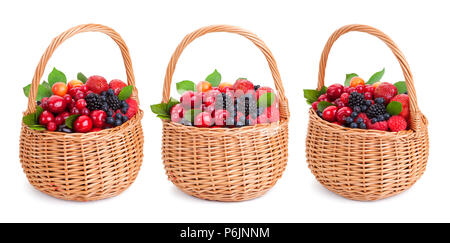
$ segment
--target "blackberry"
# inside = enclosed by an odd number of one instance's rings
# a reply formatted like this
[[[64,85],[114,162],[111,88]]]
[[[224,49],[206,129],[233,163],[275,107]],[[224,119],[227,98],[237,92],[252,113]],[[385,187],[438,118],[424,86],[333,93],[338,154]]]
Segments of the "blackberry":
[[[371,105],[368,109],[366,113],[369,118],[377,118],[381,115],[382,117],[386,112],[385,106],[383,104],[379,104],[378,103]]]
[[[99,95],[94,93],[89,93],[85,98],[87,104],[86,106],[90,111],[97,110],[102,110],[103,106],[105,103],[100,100],[100,96]]]
[[[220,94],[222,95],[217,95],[216,100],[215,109],[218,110],[222,109],[230,111],[233,111],[234,107],[234,102],[233,97],[230,96],[225,93]]]
[[[106,98],[106,102],[109,108],[113,109],[111,110],[116,110],[121,108],[121,103],[117,96],[113,95],[109,95],[109,97],[107,94]]]
[[[258,107],[257,106],[257,102],[254,98],[252,94],[241,95],[236,101],[237,105],[237,111],[238,111],[244,114],[244,115],[246,118],[249,114],[254,120],[257,116],[257,111]]]
[[[366,102],[364,98],[364,95],[357,92],[352,92],[349,97],[348,105],[352,108],[356,106],[361,107],[361,106],[366,104]]]

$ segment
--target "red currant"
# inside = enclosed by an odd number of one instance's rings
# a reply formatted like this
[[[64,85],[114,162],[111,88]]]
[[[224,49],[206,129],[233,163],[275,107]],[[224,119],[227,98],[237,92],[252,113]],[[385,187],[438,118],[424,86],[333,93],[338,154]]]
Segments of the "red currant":
[[[349,94],[349,89],[350,87],[349,86],[345,86],[343,90],[343,93],[345,93]]]
[[[348,104],[349,98],[349,94],[347,93],[343,93],[340,98],[341,100],[344,104]]]
[[[43,111],[40,116],[39,119],[39,123],[42,125],[46,125],[50,122],[54,122],[54,116],[51,112],[47,111]]]
[[[195,117],[194,121],[194,125],[198,127],[209,127],[213,125],[213,119],[211,115],[209,113],[205,112],[201,112]]]
[[[215,121],[215,124],[219,126],[223,126],[227,125],[226,122],[229,117],[230,117],[230,113],[226,110],[223,109],[215,111],[214,117]]]
[[[80,110],[75,107],[73,107],[70,111],[70,113],[71,115],[80,114]]]
[[[76,100],[83,99],[84,99],[86,95],[85,94],[85,93],[80,90],[75,94],[75,98]]]
[[[340,84],[332,84],[334,85],[330,85],[327,90],[327,95],[330,100],[334,100],[340,97],[343,92],[344,88],[344,86]]]
[[[81,110],[87,106],[87,103],[85,99],[80,99],[76,101],[76,105],[75,105],[77,109]]]
[[[365,92],[364,95],[365,99],[368,100],[372,100],[373,98],[373,93],[369,92]]]
[[[55,131],[57,128],[57,124],[54,122],[49,122],[47,125],[47,130],[51,131]]]
[[[345,107],[345,105],[343,101],[339,98],[337,99],[333,102],[337,105],[338,109]]]
[[[349,93],[350,94],[354,92],[356,92],[356,88],[352,87],[350,87],[349,90],[348,94]]]
[[[321,102],[317,101],[313,103],[312,106],[313,110],[315,110],[316,112],[319,103]]]
[[[41,104],[40,106],[45,110],[49,109],[48,108],[48,100],[49,98],[47,97],[45,97],[41,99]]]
[[[65,94],[63,98],[66,103],[69,104],[72,102],[72,96],[71,98],[70,94]]]
[[[324,94],[320,95],[317,101],[322,102],[320,101],[325,101],[330,102],[329,98],[328,98],[327,94]]]
[[[360,93],[364,93],[364,86],[362,85],[357,85],[355,88],[356,92]]]
[[[82,115],[89,115],[90,114],[90,110],[89,109],[85,107],[86,108],[81,109],[80,112]]]
[[[324,119],[330,122],[334,122],[336,119],[336,113],[338,108],[335,106],[329,106],[323,110],[323,114],[322,115],[323,119]]]
[[[369,92],[373,94],[371,95],[373,95],[375,88],[373,85],[366,85],[364,89],[364,92]]]
[[[88,87],[86,85],[82,85],[81,87],[80,85],[80,90],[85,93],[88,91]]]
[[[184,113],[183,106],[180,104],[175,104],[171,109],[171,120],[174,122],[180,122],[183,117]]]
[[[93,123],[90,117],[86,115],[80,115],[75,121],[73,125],[74,129],[76,132],[85,133],[91,130],[93,125]]]

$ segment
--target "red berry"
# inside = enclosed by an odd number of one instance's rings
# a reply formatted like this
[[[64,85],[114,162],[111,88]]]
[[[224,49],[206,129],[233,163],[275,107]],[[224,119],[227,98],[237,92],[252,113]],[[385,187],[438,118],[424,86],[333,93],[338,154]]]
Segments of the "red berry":
[[[81,91],[81,88],[80,87],[76,87],[74,88],[73,88],[69,90],[69,94],[71,97],[75,97],[76,93],[79,91]]]
[[[41,106],[40,104],[41,108],[43,108],[45,110],[49,109],[48,108],[48,100],[49,98],[47,97],[45,97],[41,99]]]
[[[330,122],[334,122],[336,119],[336,113],[338,108],[335,106],[329,106],[323,110],[323,116],[322,114],[323,119],[324,119]]]
[[[403,130],[407,130],[406,129],[408,125],[407,122],[404,117],[397,115],[396,116],[392,116],[388,121],[387,124],[388,122],[389,129],[393,132],[398,132]]]
[[[70,116],[69,112],[63,112],[61,113],[57,116],[55,118],[55,122],[57,126],[64,124],[66,119]]]
[[[362,85],[358,85],[355,87],[355,91],[359,93],[364,93],[364,86]]]
[[[330,100],[335,100],[340,97],[343,92],[344,88],[344,86],[340,84],[332,84],[334,85],[330,85],[327,90],[327,95]]]
[[[89,90],[86,92],[86,96],[92,93],[95,93],[93,91]]]
[[[325,101],[330,102],[329,98],[328,98],[327,94],[324,94],[320,95],[317,101],[322,102],[320,101]]]
[[[125,114],[130,120],[136,114],[139,109],[137,102],[137,101],[131,98],[128,98],[126,101],[126,102],[129,106],[127,113]]]
[[[314,109],[316,112],[319,103],[321,102],[317,101],[313,103],[312,104],[313,111]]]
[[[359,113],[356,119],[358,118],[362,118],[365,124],[368,125],[369,120],[368,116],[364,113],[360,113],[360,115]]]
[[[181,103],[185,109],[191,109],[195,107],[199,107],[201,103],[201,100],[197,97],[193,91],[187,91],[181,96],[180,101]],[[195,97],[196,97],[198,98],[194,98]]]
[[[402,105],[402,110],[399,115],[403,117],[407,120],[409,120],[410,113],[409,108],[409,96],[406,94],[399,94],[392,98],[391,101],[396,101],[401,103]]]
[[[349,94],[349,89],[350,87],[349,86],[345,86],[343,90],[343,93],[345,93]]]
[[[80,110],[75,107],[73,107],[72,109],[71,107],[70,113],[71,115],[80,114]]]
[[[86,107],[87,103],[85,99],[80,99],[76,101],[76,105],[74,105],[78,108],[77,109],[81,110]]]
[[[182,105],[180,104],[175,104],[171,109],[171,121],[176,122],[180,122],[182,120],[184,111]]]
[[[72,102],[72,98],[70,94],[65,94],[63,98],[66,103],[69,104]]]
[[[334,102],[336,105],[338,109],[345,107],[345,105],[343,101],[339,98],[334,101]]]
[[[104,91],[107,91],[109,88],[109,86],[105,78],[101,77],[103,76],[94,75],[94,76],[89,77],[86,83],[87,88],[95,93],[99,94]]]
[[[215,123],[218,126],[223,126],[227,125],[226,122],[229,117],[230,117],[230,113],[226,110],[223,109],[215,111],[214,115]]]
[[[47,125],[50,122],[54,122],[55,117],[54,116],[51,112],[47,111],[43,111],[40,116],[39,119],[39,124],[43,125]]]
[[[264,124],[269,123],[269,121],[266,115],[265,114],[261,114],[261,115],[257,117],[257,123],[260,124]]]
[[[371,120],[369,120],[367,125],[369,129],[373,129],[383,131],[387,131],[388,129],[388,125],[386,121],[383,121],[374,123],[373,124]]]
[[[48,110],[54,113],[60,113],[64,111],[67,105],[67,104],[64,99],[64,98],[61,97],[56,95],[52,95],[48,100]]]
[[[88,132],[92,129],[93,123],[90,117],[86,115],[80,115],[75,121],[73,125],[75,131],[77,132],[84,133]]]
[[[369,92],[373,94],[371,95],[373,95],[375,88],[373,85],[366,85],[364,88],[364,92]]]
[[[368,100],[372,100],[373,98],[373,94],[370,92],[365,92],[364,95],[365,99]]]
[[[397,87],[392,84],[385,82],[384,82],[380,84],[375,88],[374,95],[375,98],[380,98],[380,97],[385,99],[385,104],[388,104],[393,97],[397,94]]]
[[[92,119],[93,125],[96,128],[103,128],[105,124],[106,118],[107,116],[105,111],[101,110],[95,110],[90,113],[90,118]]]
[[[208,106],[204,105],[206,106],[201,110],[209,113],[210,113],[213,118],[215,114],[215,104],[212,104]]]
[[[79,90],[75,95],[75,98],[76,100],[83,99],[87,96],[86,95],[83,91]]]
[[[254,86],[253,83],[246,79],[239,79],[233,84],[232,89],[236,91],[241,89],[244,94],[247,93],[248,90],[254,90]]]
[[[347,93],[343,93],[340,98],[341,100],[344,104],[348,104],[349,98],[349,94]]]
[[[336,113],[336,120],[339,122],[344,122],[347,117],[350,117],[351,113],[353,112],[351,108],[349,107],[342,107],[344,108],[340,108]]]
[[[113,79],[115,80],[111,80],[109,84],[109,87],[114,90],[115,95],[119,95],[119,94],[122,89],[123,88],[127,86],[124,82],[118,79]]]
[[[89,115],[90,114],[90,110],[89,109],[85,107],[86,108],[82,108],[80,111],[81,114],[84,115]]]
[[[197,114],[194,120],[194,125],[198,127],[209,127],[213,125],[213,119],[211,115],[209,113],[205,112],[200,112],[202,113]]]
[[[349,90],[348,94],[349,93],[350,94],[354,92],[356,92],[356,88],[352,87],[350,87]]]
[[[47,130],[51,131],[55,131],[57,128],[57,124],[54,122],[49,122],[47,125]]]
[[[97,128],[96,127],[92,128],[89,132],[98,132],[102,130],[102,128]]]
[[[80,90],[84,93],[88,92],[88,88],[87,85],[82,85],[81,87],[80,85]]]
[[[271,122],[275,122],[279,121],[280,116],[279,111],[277,108],[272,106],[273,107],[268,107],[264,112],[267,117],[270,123]]]

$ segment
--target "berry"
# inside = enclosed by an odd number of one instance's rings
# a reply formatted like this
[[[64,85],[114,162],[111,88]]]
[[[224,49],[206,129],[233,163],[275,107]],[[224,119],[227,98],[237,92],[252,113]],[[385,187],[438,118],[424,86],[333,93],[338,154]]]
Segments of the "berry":
[[[334,101],[334,102],[339,109],[345,107],[345,105],[343,101],[339,98]]]
[[[106,92],[106,96],[114,96],[115,94],[113,89],[109,88]]]
[[[51,112],[47,111],[43,111],[40,116],[39,119],[39,123],[40,125],[44,125],[44,126],[51,122],[54,122],[55,118],[54,116]]]
[[[322,118],[323,113],[321,111],[317,110],[317,115]]]
[[[383,115],[386,113],[386,110],[384,105],[382,104],[377,104],[379,103],[372,105],[368,108],[367,112],[366,112],[369,118],[378,118],[378,116]]]
[[[67,105],[67,104],[64,99],[61,96],[53,95],[48,99],[48,110],[51,112],[56,113],[60,113],[64,111]]]
[[[363,118],[359,117],[356,119],[356,123],[364,123],[364,122]]]
[[[48,108],[48,99],[50,98],[46,97],[44,97],[41,99],[41,103],[40,106],[45,110],[49,109]]]
[[[80,90],[76,92],[75,97],[76,100],[83,99],[87,96],[86,95],[83,91]]]
[[[67,112],[63,112],[59,114],[59,115],[55,117],[55,122],[57,126],[59,126],[65,123],[65,121],[70,115],[70,113],[66,111]]]
[[[359,115],[358,114],[357,112],[352,112],[350,116],[350,117],[355,118]]]
[[[78,100],[77,100],[75,105],[77,108],[77,109],[81,110],[87,106],[87,103],[85,99],[80,99]]]
[[[91,130],[93,125],[93,123],[90,117],[86,115],[80,115],[75,121],[73,125],[74,129],[76,132],[85,133]]]
[[[379,115],[378,117],[377,115],[377,120],[380,121],[385,121],[385,119],[384,115]]]
[[[55,131],[57,128],[57,126],[55,122],[49,122],[47,125],[47,130],[51,131]]]
[[[358,106],[354,106],[353,111],[358,112],[356,113],[360,113],[361,112],[361,108]]]
[[[122,123],[124,123],[128,121],[129,120],[127,116],[123,115],[125,116],[122,116]]]
[[[345,122],[348,124],[352,124],[350,123],[354,122],[354,118],[350,117],[347,117],[345,120]]]
[[[373,85],[366,85],[364,88],[364,92],[366,93],[368,92],[372,94],[373,95],[375,88]]]
[[[358,124],[354,122],[353,121],[350,125],[350,128],[357,128],[358,126]]]
[[[272,88],[268,87],[259,87],[256,91],[256,97],[258,100],[260,96],[266,93],[274,93],[274,90]],[[256,90],[256,85],[255,88]]]
[[[86,108],[82,108],[80,111],[80,114],[83,115],[89,115],[90,114],[90,110],[89,109],[85,107]]]
[[[105,78],[101,77],[103,76],[94,75],[94,76],[89,77],[87,81],[86,82],[86,86],[87,86],[89,90],[93,91],[95,93],[99,94],[103,91],[104,91],[108,90],[109,86]]]
[[[389,103],[392,98],[397,94],[397,87],[392,84],[385,82],[383,82],[375,88],[374,92],[374,96],[375,98],[379,98],[381,97],[385,99],[385,104]]]
[[[373,98],[373,94],[370,92],[365,92],[364,94],[364,98],[367,100],[372,100]]]
[[[109,110],[106,112],[107,116],[107,117],[111,117],[115,114],[114,113],[112,110]]]
[[[119,121],[122,117],[122,114],[120,112],[115,114],[115,119],[119,119]]]
[[[340,84],[333,84],[328,87],[327,92],[326,92],[329,99],[331,100],[335,100],[340,97],[343,92],[344,88],[344,86]]]
[[[171,121],[179,123],[183,117],[183,108],[181,104],[175,104],[171,109]]]
[[[102,109],[103,105],[107,102],[106,101],[102,101],[99,95],[94,93],[90,93],[92,94],[87,95],[85,99],[86,103],[87,103],[86,107],[90,110],[97,110]]]
[[[218,126],[232,125],[233,124],[228,124],[226,123],[228,119],[229,117],[230,119],[230,112],[226,110],[223,109],[215,111],[214,116],[215,124]]]
[[[223,82],[219,84],[219,88],[218,86],[220,92],[223,93],[227,92],[228,90],[232,89],[233,85],[231,83],[225,82]]]
[[[65,94],[63,98],[66,103],[69,104],[72,102],[72,97],[68,94],[66,94],[66,96]]]
[[[362,122],[367,125],[369,121],[369,120],[368,116],[364,113],[360,113],[357,117],[357,119],[362,119]]]
[[[97,128],[96,127],[92,128],[89,132],[98,132],[102,130],[101,128]]]
[[[89,90],[87,86],[83,84],[84,85],[80,86],[80,90],[85,93],[87,93]]]
[[[371,122],[374,123],[378,122],[378,119],[377,118],[373,118],[372,117]]]
[[[236,91],[241,90],[244,94],[248,92],[246,91],[253,90],[254,90],[254,86],[253,83],[246,79],[241,78],[241,79],[236,80],[236,81],[232,87],[232,89]]]
[[[114,124],[115,119],[112,117],[107,117],[105,120],[106,123],[111,125]]]
[[[381,97],[380,98],[376,98],[375,101],[375,103],[380,104],[384,104],[385,103],[385,99]]]
[[[336,120],[336,116],[337,108],[336,106],[329,106],[323,110],[323,119],[324,119],[330,122],[334,122]]]
[[[126,107],[123,107],[120,109],[121,113],[126,114],[129,108],[129,106],[124,106]]]
[[[115,80],[111,80],[109,84],[109,88],[112,89],[115,95],[119,95],[119,94],[122,89],[123,88],[127,86],[124,82],[118,79],[113,79]]]
[[[347,105],[349,101],[349,96],[351,96],[347,93],[343,93],[340,98],[341,99],[343,103]]]
[[[108,90],[106,98],[106,103],[108,107],[114,110],[116,110],[120,108],[121,107],[121,103],[117,96],[113,94],[115,93],[114,92],[111,88],[110,90]]]
[[[392,116],[388,121],[388,125],[390,130],[394,132],[398,132],[403,130],[407,130],[406,129],[408,125],[407,122],[403,116],[397,115],[396,116]]]
[[[328,98],[327,94],[322,94],[322,96],[321,94],[317,100],[318,102],[325,101],[330,102],[329,98]]]
[[[206,81],[200,81],[197,85],[196,87],[198,92],[209,92],[207,91],[211,90],[212,86],[210,82]]]
[[[83,84],[83,82],[79,80],[71,80],[67,85],[67,87],[69,91],[77,87],[81,87]]]
[[[194,122],[194,125],[198,127],[209,127],[213,125],[213,119],[211,115],[209,113],[205,112],[202,112],[198,114],[195,116]]]
[[[369,107],[373,104],[374,104],[374,101],[372,100],[366,100],[365,105]]]
[[[343,94],[344,93],[350,94],[349,89],[351,88],[347,86],[345,86],[343,90]]]
[[[266,115],[270,123],[279,121],[280,116],[279,111],[277,108],[272,107],[268,107],[265,111],[265,115]]]
[[[103,128],[105,124],[107,115],[105,114],[107,113],[102,110],[95,110],[90,113],[90,118],[92,119],[93,125],[94,127],[99,128]]]
[[[63,97],[64,96],[67,94],[68,89],[65,83],[61,82],[57,82],[53,84],[52,89],[53,94]]]
[[[131,98],[128,98],[126,101],[129,107],[127,113],[125,115],[130,119],[135,116],[135,115],[139,109],[137,102],[137,101]]]
[[[366,129],[367,127],[368,126],[364,123],[359,123],[359,128],[362,129]]]
[[[391,118],[390,114],[386,113],[385,112],[384,117],[385,120],[389,120],[390,116]]]
[[[193,91],[187,91],[181,96],[180,101],[181,103],[185,109],[189,109],[196,108],[200,107],[201,103],[202,103],[201,96],[196,95]]]
[[[375,123],[369,122],[367,125],[367,126],[369,129],[373,129],[383,131],[387,131],[388,129],[388,125],[386,121],[379,121]]]
[[[368,109],[368,106],[366,105],[362,105],[361,107],[361,111],[364,112]]]
[[[365,83],[363,79],[359,77],[353,77],[350,82],[350,87],[357,87],[359,85],[363,85],[363,87]]]
[[[75,107],[73,107],[70,111],[70,113],[71,115],[80,114],[80,110]]]
[[[391,99],[391,102],[394,101],[400,102],[402,105],[402,110],[399,115],[406,119],[407,121],[409,118],[409,113],[410,115],[409,106],[409,96],[405,94],[400,94],[398,95],[397,95]]]
[[[115,119],[117,120],[115,120],[113,125],[116,127],[122,125],[122,120],[117,118]]]
[[[316,112],[319,103],[321,102],[317,101],[313,103],[312,104],[313,111],[314,109]]]
[[[364,93],[364,86],[362,85],[357,85],[355,88],[356,92],[360,93]]]
[[[359,107],[365,104],[365,102],[364,95],[357,92],[352,92],[349,97],[348,106],[352,108],[356,106],[360,106]]]
[[[349,118],[352,112],[352,109],[348,107],[343,107],[338,110],[336,114],[336,119],[338,122],[342,122],[346,121],[347,118]]]

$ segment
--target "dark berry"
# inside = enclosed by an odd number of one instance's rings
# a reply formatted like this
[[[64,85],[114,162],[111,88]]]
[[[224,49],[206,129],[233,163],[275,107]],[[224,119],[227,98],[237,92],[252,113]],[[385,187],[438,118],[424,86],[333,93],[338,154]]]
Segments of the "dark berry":
[[[61,131],[67,133],[72,133],[72,129],[71,129],[67,127],[63,127]]]
[[[107,117],[112,117],[114,113],[112,110],[108,110],[107,113],[106,111]]]
[[[120,120],[122,118],[122,114],[121,113],[117,113],[115,116],[115,118]]]
[[[390,114],[386,113],[385,112],[384,117],[385,120],[389,120],[390,116],[391,118]]]
[[[347,117],[346,120],[347,124],[350,124],[354,122],[354,118],[350,117]]]
[[[115,94],[113,89],[109,89],[106,91],[106,95],[109,96],[114,96]]]
[[[366,105],[362,105],[361,107],[361,111],[364,112],[368,109],[368,106]]]
[[[366,100],[366,102],[365,102],[367,107],[370,107],[372,105],[372,101],[370,100]]]
[[[186,126],[192,126],[192,122],[188,120],[184,119],[182,119],[180,123]]]
[[[353,108],[357,106],[362,106],[366,102],[364,98],[364,95],[360,93],[356,92],[352,92],[349,97],[348,106],[352,108]]]
[[[356,121],[358,123],[364,123],[364,119],[360,117],[358,117]]]
[[[122,125],[122,123],[121,119],[116,119],[114,122],[114,126],[118,126]],[[117,117],[117,114],[116,115]]]
[[[358,113],[362,112],[361,111],[361,108],[359,106],[355,106],[353,109],[353,111],[357,112]]]
[[[106,102],[109,108],[112,108],[110,109],[115,110],[120,109],[121,105],[120,103],[121,103],[117,96],[113,95],[107,95],[106,98]],[[110,90],[114,93],[114,90],[113,92],[111,88]],[[109,93],[109,90],[108,91]]]
[[[359,126],[360,129],[366,129],[367,127],[365,123],[360,123]]]
[[[352,118],[356,118],[358,115],[358,113],[356,112],[352,112],[351,115]]]
[[[115,120],[112,116],[111,117],[107,117],[106,119],[106,123],[111,125],[114,124]]]
[[[41,101],[37,101],[36,103],[38,106],[41,105]]]
[[[317,115],[320,117],[322,117],[322,112],[321,111],[317,111]]]
[[[127,107],[122,107],[121,110],[122,113],[125,114],[126,114],[129,108]]]
[[[127,106],[128,107],[129,106],[127,102],[124,100],[123,99],[120,103],[121,107],[123,107]]]
[[[105,95],[106,97],[106,91],[102,91],[100,95],[104,97]]]
[[[378,121],[378,119],[376,118],[372,118],[371,121],[373,123],[377,123]]]
[[[259,85],[254,85],[254,90],[256,91],[262,86]]]
[[[379,115],[377,118],[378,121],[384,121],[385,120],[384,115]]]
[[[375,103],[380,104],[384,104],[385,102],[384,98],[380,97],[375,99]]]
[[[383,115],[386,113],[386,109],[384,105],[385,104],[380,104],[376,103],[378,104],[371,105],[368,109],[366,113],[369,118],[378,118],[378,116]]]
[[[358,124],[353,122],[353,123],[350,124],[350,127],[353,128],[357,128],[358,126]]]
[[[123,117],[122,115],[122,122],[124,123],[128,121],[128,117],[124,115]]]

